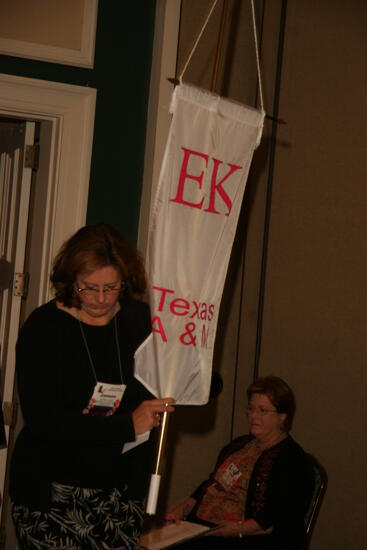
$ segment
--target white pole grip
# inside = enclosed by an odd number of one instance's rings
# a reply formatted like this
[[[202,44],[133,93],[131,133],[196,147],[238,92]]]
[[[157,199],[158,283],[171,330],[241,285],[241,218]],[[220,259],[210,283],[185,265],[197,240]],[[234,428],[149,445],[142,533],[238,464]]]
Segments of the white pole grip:
[[[161,475],[157,474],[152,474],[151,477],[149,491],[147,500],[146,513],[150,515],[154,515],[156,513],[156,509],[159,491],[159,487],[160,483]]]

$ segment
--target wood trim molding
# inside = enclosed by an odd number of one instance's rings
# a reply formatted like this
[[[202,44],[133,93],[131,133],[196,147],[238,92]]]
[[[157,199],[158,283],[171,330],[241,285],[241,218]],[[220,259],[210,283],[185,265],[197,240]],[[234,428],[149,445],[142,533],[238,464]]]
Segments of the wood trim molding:
[[[46,236],[43,254],[45,280],[42,292],[43,300],[48,299],[48,278],[51,262],[62,243],[73,233],[85,223],[88,195],[96,97],[96,90],[84,87],[0,74],[0,115],[38,121],[48,121],[52,122],[51,150],[51,160],[48,178],[46,209]]]
[[[155,31],[153,49],[153,54],[149,100],[143,184],[138,237],[138,249],[146,256],[148,238],[149,222],[152,203],[157,185],[170,125],[171,117],[169,113],[169,108],[174,85],[166,79],[175,77],[179,30],[181,0],[164,0],[156,3]]]
[[[93,68],[94,63],[95,43],[98,7],[98,0],[85,0],[84,5],[83,22],[81,32],[81,46],[80,50],[68,48],[63,48],[50,45],[36,43],[0,37],[0,53],[13,56],[63,64],[89,68]]]

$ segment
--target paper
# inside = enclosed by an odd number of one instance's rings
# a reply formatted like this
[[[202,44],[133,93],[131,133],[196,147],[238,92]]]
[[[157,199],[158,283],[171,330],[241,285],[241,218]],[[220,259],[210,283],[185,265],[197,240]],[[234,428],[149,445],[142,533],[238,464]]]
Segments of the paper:
[[[145,433],[137,435],[135,441],[129,442],[124,444],[122,451],[122,453],[124,453],[141,444],[148,440],[150,433],[150,431],[145,432]]]
[[[176,544],[200,535],[211,529],[208,527],[203,525],[185,521],[183,521],[178,524],[172,523],[167,524],[161,527],[156,528],[142,534],[140,541],[140,548],[146,550],[158,550],[172,547]]]

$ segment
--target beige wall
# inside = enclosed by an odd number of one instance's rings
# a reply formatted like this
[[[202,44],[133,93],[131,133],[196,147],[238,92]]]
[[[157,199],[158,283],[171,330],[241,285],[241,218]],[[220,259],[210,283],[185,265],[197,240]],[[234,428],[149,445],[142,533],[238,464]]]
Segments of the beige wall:
[[[25,42],[70,49],[80,50],[83,23],[84,7],[84,0],[43,0],[7,0],[0,0],[0,37]]]
[[[365,487],[367,483],[367,446],[364,440],[367,426],[366,316],[367,312],[367,295],[364,288],[367,268],[366,245],[367,183],[367,59],[367,3],[361,0],[344,0],[322,1],[299,0],[289,2],[280,103],[280,114],[288,123],[279,128],[273,187],[265,294],[260,373],[275,372],[287,378],[296,390],[299,406],[295,428],[295,436],[322,461],[329,474],[329,486],[314,537],[313,549],[346,549],[361,550],[367,548],[367,531],[364,519],[367,502]]]
[[[366,337],[367,295],[364,291],[366,269],[367,160],[367,60],[367,3],[363,0],[288,0],[278,116],[287,123],[278,126],[275,149],[262,323],[259,374],[277,374],[289,381],[297,394],[298,408],[293,434],[295,438],[321,461],[328,471],[329,485],[312,541],[311,550],[364,550],[367,546],[367,529],[363,518],[367,505],[365,486],[367,482],[366,453],[367,404]],[[171,421],[166,474],[164,478],[162,508],[188,493],[211,470],[217,450],[233,436],[246,431],[244,416],[244,392],[253,375],[257,337],[265,213],[269,172],[271,124],[268,120],[261,146],[255,155],[224,297],[218,332],[215,366],[222,374],[225,385],[221,396],[208,407],[179,410]],[[256,71],[248,0],[231,1],[225,46],[225,68],[221,71],[216,91],[237,100],[255,104]],[[272,0],[264,4],[262,59],[266,111],[273,112],[281,0]],[[219,1],[218,10],[184,80],[208,88],[221,6]],[[182,65],[211,4],[209,0],[184,0],[179,61]],[[260,14],[262,3],[256,2]]]

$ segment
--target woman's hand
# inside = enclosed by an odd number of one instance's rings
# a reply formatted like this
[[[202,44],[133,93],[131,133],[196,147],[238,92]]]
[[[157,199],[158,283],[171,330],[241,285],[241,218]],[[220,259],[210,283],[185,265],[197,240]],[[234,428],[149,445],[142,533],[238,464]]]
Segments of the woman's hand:
[[[222,524],[218,525],[218,527],[208,531],[207,535],[211,536],[234,537],[238,537],[254,535],[262,535],[271,534],[272,530],[271,527],[265,530],[263,530],[257,522],[253,519],[247,519],[249,520],[237,521],[229,521]]]
[[[235,521],[228,521],[215,528],[210,530],[207,534],[210,536],[233,537],[237,537],[243,534],[242,529],[243,522]]]
[[[154,428],[159,426],[161,421],[161,413],[174,411],[174,407],[172,406],[175,402],[174,398],[169,398],[155,399],[144,401],[133,411],[132,416],[134,426],[135,434],[139,435]]]
[[[184,520],[194,507],[197,501],[191,497],[187,497],[168,512],[166,514],[164,519],[169,522],[180,523],[181,520]]]

